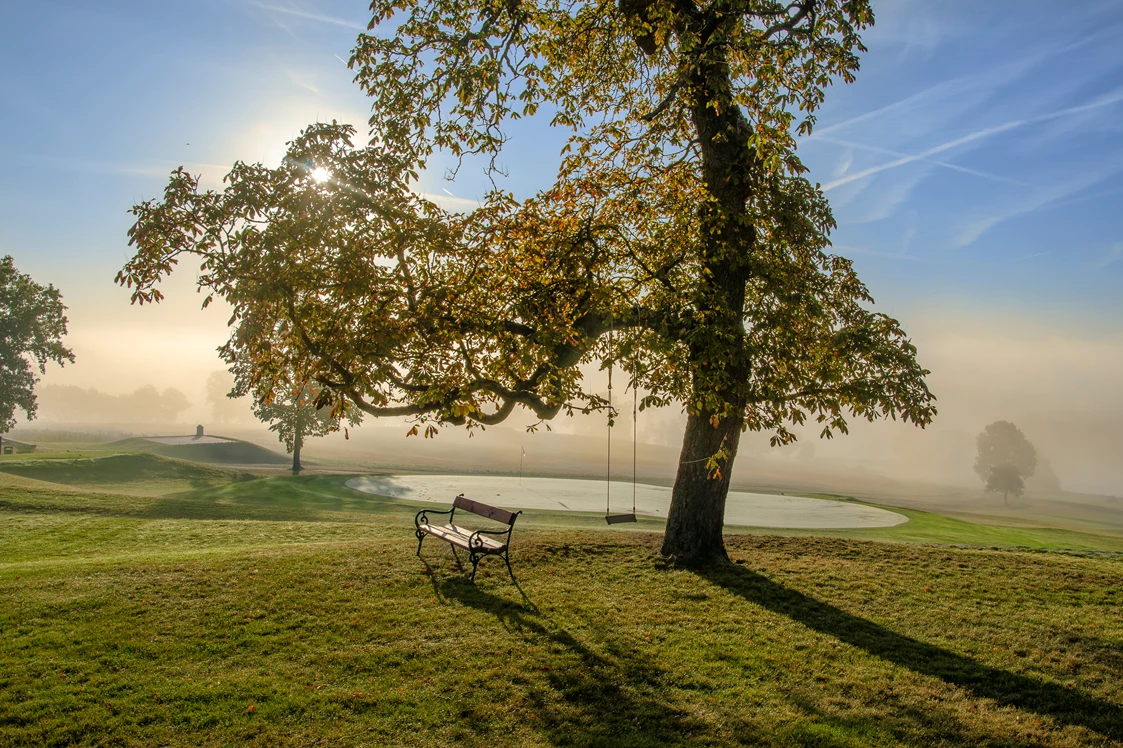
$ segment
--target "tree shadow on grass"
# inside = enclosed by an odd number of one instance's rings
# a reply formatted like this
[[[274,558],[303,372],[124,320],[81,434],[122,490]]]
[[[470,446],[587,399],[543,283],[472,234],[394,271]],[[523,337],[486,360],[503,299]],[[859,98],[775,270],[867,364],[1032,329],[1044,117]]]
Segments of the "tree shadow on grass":
[[[708,724],[677,709],[660,695],[666,688],[663,670],[637,649],[620,641],[609,632],[594,628],[603,646],[596,648],[583,642],[539,610],[516,582],[523,599],[520,603],[481,588],[460,575],[440,581],[433,569],[426,564],[436,594],[494,617],[505,631],[571,660],[567,665],[543,668],[544,680],[553,694],[533,687],[525,689],[536,717],[534,725],[553,745],[596,746],[632,746],[679,745],[691,741],[691,736],[709,731]]]
[[[736,566],[698,571],[701,577],[751,602],[883,659],[922,675],[934,677],[961,688],[979,698],[989,698],[1002,705],[1030,711],[1068,725],[1082,726],[1115,741],[1123,740],[1123,709],[1118,705],[1064,686],[982,664],[969,658],[895,632],[785,586],[758,573]]]

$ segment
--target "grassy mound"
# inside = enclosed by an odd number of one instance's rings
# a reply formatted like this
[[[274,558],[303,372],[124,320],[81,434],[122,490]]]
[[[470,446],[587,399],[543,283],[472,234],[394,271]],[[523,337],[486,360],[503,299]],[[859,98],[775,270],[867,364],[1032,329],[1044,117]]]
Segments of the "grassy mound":
[[[164,445],[142,438],[130,438],[109,444],[106,448],[123,451],[142,451],[179,459],[198,462],[231,465],[278,465],[291,464],[291,457],[286,456],[249,442],[239,440],[217,443]]]
[[[233,481],[257,478],[253,474],[228,470],[142,452],[125,454],[59,455],[48,454],[23,456],[19,459],[8,458],[0,461],[0,472],[44,483],[135,493],[150,493],[161,488],[169,490],[181,490],[229,484]]]

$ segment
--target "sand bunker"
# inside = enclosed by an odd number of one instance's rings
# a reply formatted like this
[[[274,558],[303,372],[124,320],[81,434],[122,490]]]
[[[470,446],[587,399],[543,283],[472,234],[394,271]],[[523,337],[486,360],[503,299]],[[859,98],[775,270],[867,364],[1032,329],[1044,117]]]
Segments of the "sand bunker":
[[[482,502],[512,509],[604,512],[607,492],[606,483],[591,480],[455,475],[427,475],[367,476],[348,480],[346,486],[370,494],[449,505],[459,493]],[[843,502],[788,496],[731,491],[728,496],[725,524],[756,527],[809,529],[889,527],[907,522],[906,516],[878,508]],[[637,514],[666,518],[672,491],[668,486],[636,485]],[[629,512],[632,504],[632,486],[631,482],[615,481],[610,485],[613,512]]]

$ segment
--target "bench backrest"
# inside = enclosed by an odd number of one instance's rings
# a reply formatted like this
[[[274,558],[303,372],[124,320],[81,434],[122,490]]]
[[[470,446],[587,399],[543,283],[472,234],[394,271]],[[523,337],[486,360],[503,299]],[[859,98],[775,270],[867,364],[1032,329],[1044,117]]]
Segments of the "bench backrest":
[[[512,525],[517,517],[522,512],[512,512],[466,498],[461,494],[454,499],[453,506],[454,510],[459,509],[473,513],[503,524]]]

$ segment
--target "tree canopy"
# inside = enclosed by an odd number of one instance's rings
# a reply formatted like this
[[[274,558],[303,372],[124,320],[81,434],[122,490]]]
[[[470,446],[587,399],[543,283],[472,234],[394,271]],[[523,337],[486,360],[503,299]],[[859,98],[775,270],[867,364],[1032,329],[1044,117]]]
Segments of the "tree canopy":
[[[790,426],[814,419],[824,436],[846,431],[848,417],[894,417],[926,425],[936,413],[915,349],[896,320],[869,310],[872,299],[848,260],[827,252],[834,220],[822,191],[806,179],[794,149],[796,133],[808,133],[831,80],[852,80],[862,48],[859,32],[874,21],[867,0],[611,2],[375,0],[373,32],[360,37],[351,64],[372,101],[371,145],[356,147],[351,126],[314,124],[293,141],[281,166],[235,164],[222,191],[205,191],[182,169],[174,173],[162,199],[137,204],[130,239],[137,253],[117,278],[140,304],[161,299],[157,285],[184,253],[201,257],[200,287],[232,304],[234,330],[222,356],[249,362],[246,384],[260,402],[268,400],[286,370],[320,384],[338,415],[346,400],[373,416],[413,416],[431,435],[438,424],[481,426],[502,422],[521,405],[541,420],[608,407],[581,375],[581,365],[624,361],[647,407],[681,403],[689,418],[663,551],[686,563],[723,559],[721,527],[730,472],[743,429],[770,431],[775,445],[795,440]],[[512,120],[537,116],[570,133],[554,184],[523,200],[503,190],[494,169]],[[450,214],[410,189],[437,151],[459,158],[483,157],[498,184],[470,214]],[[330,181],[313,179],[312,169],[329,172]]]
[[[29,421],[36,416],[37,402],[34,389],[39,380],[35,373],[44,374],[48,361],[61,365],[74,361],[74,355],[61,341],[67,330],[67,320],[60,292],[51,285],[42,286],[28,275],[19,273],[11,256],[0,257],[0,432],[6,432],[15,424],[15,410],[22,410]]]

